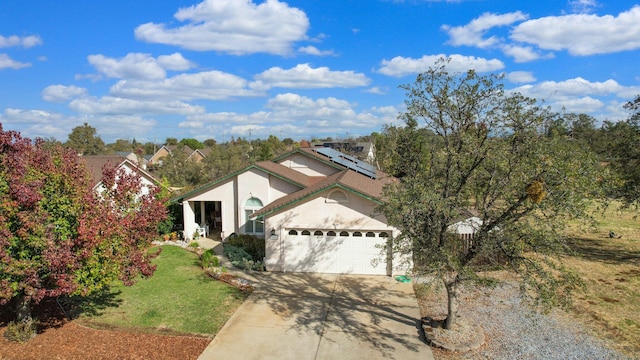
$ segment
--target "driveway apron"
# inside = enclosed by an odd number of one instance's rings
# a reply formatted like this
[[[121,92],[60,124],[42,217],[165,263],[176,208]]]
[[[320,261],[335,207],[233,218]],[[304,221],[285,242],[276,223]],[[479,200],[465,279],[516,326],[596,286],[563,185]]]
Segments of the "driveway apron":
[[[237,310],[198,359],[298,359],[302,360],[349,359],[433,359],[432,352],[421,336],[419,323],[420,313],[411,284],[400,283],[389,277],[384,276],[290,273],[266,273],[257,278],[256,289]]]

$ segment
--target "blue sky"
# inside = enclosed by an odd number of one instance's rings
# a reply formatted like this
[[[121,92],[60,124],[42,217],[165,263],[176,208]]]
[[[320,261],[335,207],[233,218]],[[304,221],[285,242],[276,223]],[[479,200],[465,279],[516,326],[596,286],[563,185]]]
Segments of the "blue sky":
[[[640,4],[625,0],[572,0],[542,1],[465,0],[453,1],[421,0],[288,0],[171,0],[101,1],[1,0],[0,5],[0,122],[5,130],[17,130],[27,137],[52,137],[65,142],[72,128],[88,122],[108,144],[118,139],[163,142],[167,137],[228,140],[233,136],[254,139],[274,135],[295,140],[327,137],[342,138],[369,134],[387,124],[398,124],[397,115],[403,111],[404,92],[397,85],[412,83],[417,75],[443,56],[451,57],[450,71],[465,71],[472,68],[481,73],[505,73],[505,88],[543,101],[554,110],[589,114],[600,120],[618,121],[629,117],[621,105],[640,94]]]

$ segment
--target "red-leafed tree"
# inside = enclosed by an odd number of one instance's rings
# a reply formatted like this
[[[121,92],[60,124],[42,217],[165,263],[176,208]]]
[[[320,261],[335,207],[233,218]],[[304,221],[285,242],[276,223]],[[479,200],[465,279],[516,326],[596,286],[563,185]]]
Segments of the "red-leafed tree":
[[[30,306],[45,298],[66,295],[86,295],[120,281],[131,285],[138,276],[150,276],[154,270],[147,251],[153,238],[157,235],[158,224],[166,218],[166,208],[163,199],[158,198],[156,188],[144,192],[138,175],[106,166],[103,173],[104,192],[92,191],[90,177],[82,160],[75,151],[46,143],[41,139],[32,141],[13,131],[4,131],[0,123],[0,306],[13,300],[17,307],[17,320],[22,321],[30,320]]]

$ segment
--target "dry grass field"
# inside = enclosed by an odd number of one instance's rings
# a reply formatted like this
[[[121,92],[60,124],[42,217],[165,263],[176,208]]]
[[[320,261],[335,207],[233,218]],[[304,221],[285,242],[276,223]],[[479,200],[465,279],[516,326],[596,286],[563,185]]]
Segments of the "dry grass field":
[[[587,284],[585,291],[575,295],[571,314],[599,337],[613,340],[619,349],[628,354],[640,354],[640,217],[640,211],[636,210],[620,211],[614,204],[605,211],[594,212],[599,228],[594,232],[575,225],[570,231],[570,245],[575,253],[564,258],[565,264],[579,272]],[[609,238],[609,231],[614,231],[619,238]]]

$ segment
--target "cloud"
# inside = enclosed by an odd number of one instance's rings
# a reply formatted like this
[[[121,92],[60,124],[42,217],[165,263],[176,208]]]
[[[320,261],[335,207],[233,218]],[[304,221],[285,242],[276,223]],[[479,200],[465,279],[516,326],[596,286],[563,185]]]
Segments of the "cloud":
[[[290,69],[283,69],[279,67],[273,67],[253,77],[258,81],[257,87],[266,87],[270,88],[274,87],[302,89],[333,88],[339,87],[346,88],[365,86],[369,84],[371,80],[361,73],[357,73],[353,71],[333,71],[326,67],[313,68],[307,64],[299,64],[295,67]]]
[[[360,130],[362,135],[368,135],[371,128],[378,128],[384,124],[397,123],[398,108],[392,106],[378,107],[357,111],[357,104],[333,97],[313,99],[308,97],[292,93],[283,93],[269,99],[264,107],[265,110],[247,114],[231,112],[224,112],[201,114],[187,116],[187,120],[179,124],[181,128],[190,129],[194,135],[204,138],[211,137],[203,133],[207,131],[219,137],[223,133],[225,137],[232,136],[237,136],[247,137],[250,129],[254,138],[265,138],[270,135],[283,133],[290,137],[304,137],[309,138],[330,136],[335,137],[345,136],[344,128],[356,135]]]
[[[0,70],[6,68],[18,69],[28,67],[32,66],[31,65],[31,63],[23,63],[16,61],[12,59],[6,54],[0,54]]]
[[[490,72],[499,70],[505,67],[504,63],[497,59],[486,59],[473,56],[465,56],[456,54],[450,55],[439,54],[437,55],[425,55],[421,58],[417,59],[409,58],[398,56],[390,60],[382,60],[380,69],[376,71],[380,73],[389,76],[400,77],[423,72],[434,66],[437,61],[444,58],[450,58],[451,60],[446,66],[449,71],[456,72],[465,72],[472,69],[478,72]]]
[[[640,49],[640,6],[635,6],[629,10],[621,13],[615,17],[610,15],[600,16],[588,14],[573,14],[561,16],[548,16],[523,22],[514,28],[511,34],[511,39],[525,43],[534,44],[542,49],[551,50],[567,50],[570,54],[581,56],[610,53],[636,49]]]
[[[264,95],[262,90],[249,88],[249,83],[243,78],[224,72],[214,70],[210,71],[188,74],[180,74],[170,78],[155,81],[149,80],[121,80],[110,88],[111,95],[118,97],[140,99],[151,99],[162,101],[181,100],[185,101],[202,99],[215,100],[222,100],[235,97],[258,96]]]
[[[505,55],[513,57],[515,62],[522,63],[531,61],[543,58],[549,59],[554,57],[553,53],[549,53],[545,55],[541,54],[530,46],[526,46],[512,45],[503,45],[501,48]]]
[[[298,48],[298,52],[304,54],[318,56],[331,56],[335,55],[334,51],[330,50],[320,50],[317,48],[313,46],[305,46],[307,47],[302,47]]]
[[[43,90],[42,95],[43,99],[49,102],[62,103],[77,97],[82,97],[86,96],[88,92],[86,88],[79,87],[73,86],[56,85],[52,85],[47,87]]]
[[[5,37],[0,34],[0,48],[9,47],[19,46],[24,48],[28,48],[39,45],[42,45],[42,41],[40,37],[36,35],[27,36],[25,37],[13,36]]]
[[[444,25],[440,28],[448,33],[450,37],[448,43],[454,46],[471,46],[481,48],[485,48],[497,45],[503,41],[495,36],[487,38],[483,38],[487,31],[495,27],[510,25],[518,21],[526,20],[529,16],[519,11],[503,14],[485,13],[473,20],[468,25],[453,27],[448,25]]]
[[[71,110],[83,114],[116,115],[147,114],[157,115],[164,114],[177,114],[184,115],[195,114],[204,112],[204,108],[179,101],[143,101],[106,96],[99,99],[90,97],[72,100],[69,106]]]
[[[569,4],[571,8],[574,13],[591,13],[594,9],[594,8],[598,6],[596,0],[570,0]]]
[[[171,28],[164,24],[146,23],[135,28],[135,37],[143,41],[177,46],[195,51],[217,51],[237,55],[264,53],[283,55],[291,54],[293,43],[306,39],[306,33],[309,27],[309,20],[304,12],[277,0],[267,0],[258,5],[249,0],[206,0],[196,5],[179,9],[174,16],[177,20],[188,23],[182,26]]]
[[[526,71],[512,71],[514,72],[507,73],[505,77],[509,81],[513,83],[528,83],[536,81],[536,79],[533,75],[532,72]]]
[[[373,94],[382,95],[386,94],[388,91],[388,89],[379,87],[378,86],[374,86],[369,89],[365,90],[365,92]]]
[[[100,54],[87,56],[89,63],[94,66],[99,73],[111,78],[127,78],[151,80],[156,79],[162,79],[166,77],[166,70],[170,70],[181,71],[189,69],[195,66],[193,63],[185,59],[180,53],[176,53],[169,55],[164,55],[154,59],[150,54],[136,53],[129,53],[125,57],[118,59],[107,57]]]

